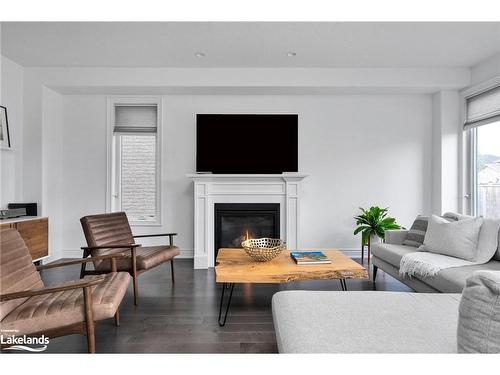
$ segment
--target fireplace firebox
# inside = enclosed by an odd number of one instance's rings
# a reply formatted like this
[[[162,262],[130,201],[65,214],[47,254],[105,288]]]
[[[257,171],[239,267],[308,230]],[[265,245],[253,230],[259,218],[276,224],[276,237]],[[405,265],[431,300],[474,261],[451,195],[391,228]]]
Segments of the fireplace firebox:
[[[214,208],[215,214],[215,256],[214,261],[220,248],[241,248],[241,242],[248,238],[261,238],[265,237],[276,238],[280,237],[280,203],[216,203]]]

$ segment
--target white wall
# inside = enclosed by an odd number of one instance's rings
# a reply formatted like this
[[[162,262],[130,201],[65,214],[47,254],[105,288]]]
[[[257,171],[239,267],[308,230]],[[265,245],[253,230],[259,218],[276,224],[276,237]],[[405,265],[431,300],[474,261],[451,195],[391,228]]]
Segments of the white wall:
[[[84,215],[99,213],[104,213],[106,208],[106,116],[106,96],[64,96],[64,119],[62,157],[63,194],[60,198],[62,202],[62,247],[65,251],[78,249],[86,243],[79,220]],[[74,251],[74,256],[81,256],[81,251]]]
[[[40,203],[40,211],[44,211],[43,193],[44,175],[47,169],[43,164],[44,148],[52,147],[44,138],[42,121],[44,88],[50,88],[63,94],[140,94],[144,95],[161,94],[198,94],[202,93],[219,94],[235,94],[239,97],[242,93],[257,94],[333,94],[342,93],[405,94],[410,93],[414,94],[431,93],[440,88],[454,89],[462,87],[470,82],[470,70],[465,68],[435,69],[378,69],[356,68],[321,69],[196,69],[150,68],[45,68],[30,67],[24,69],[23,153],[23,200]]]
[[[471,85],[475,85],[480,84],[493,78],[500,76],[500,53],[499,53],[480,63],[471,68]]]
[[[2,22],[0,22],[0,103],[2,103],[2,65],[2,27]]]
[[[51,253],[63,255],[78,255],[83,239],[78,218],[86,214],[105,211],[105,148],[106,94],[173,94],[165,96],[164,158],[162,180],[163,228],[142,228],[140,232],[174,230],[180,233],[178,244],[189,252],[192,248],[192,187],[184,174],[194,172],[194,114],[198,112],[297,112],[301,116],[300,171],[311,175],[304,183],[304,206],[301,214],[303,246],[357,248],[360,241],[352,236],[353,217],[359,205],[377,204],[391,207],[391,213],[407,227],[417,213],[440,212],[441,208],[454,206],[455,192],[444,194],[456,176],[455,139],[462,132],[453,126],[459,115],[454,109],[457,89],[480,82],[500,74],[500,55],[471,68],[439,69],[160,69],[96,68],[23,68],[5,58],[1,59],[1,103],[9,107],[9,115],[16,151],[1,151],[1,206],[12,199],[39,202],[41,212],[50,215],[52,224],[59,223],[57,233],[51,231]]]
[[[392,215],[408,228],[417,213],[431,213],[434,164],[432,160],[432,94],[438,89],[455,90],[470,82],[470,69],[233,69],[130,69],[96,68],[24,68],[23,200],[39,202],[42,212],[50,213],[51,223],[59,223],[59,243],[50,252],[64,256],[80,256],[79,247],[85,242],[78,219],[83,215],[105,211],[106,151],[106,95],[126,94],[141,95],[164,94],[164,117],[162,179],[162,227],[136,228],[137,233],[151,233],[172,230],[179,232],[177,241],[186,256],[191,255],[193,244],[193,216],[192,187],[185,174],[194,172],[194,130],[195,114],[201,112],[273,113],[286,112],[299,113],[301,119],[300,140],[300,171],[311,175],[304,183],[304,201],[301,215],[302,247],[339,247],[344,249],[359,248],[359,239],[352,235],[357,207],[374,204],[390,207]]]
[[[4,57],[0,57],[1,61],[1,90],[2,94],[0,104],[7,108],[11,143],[12,147],[10,150],[0,149],[0,185],[0,209],[6,208],[7,203],[22,200],[23,157],[23,82],[24,74],[21,66]]]
[[[49,237],[50,261],[58,259],[63,256],[62,248],[63,224],[63,216],[64,208],[62,200],[64,189],[64,182],[62,174],[62,165],[65,156],[63,152],[63,96],[53,90],[43,87],[42,136],[44,143],[50,147],[44,147],[42,151],[42,175],[43,177],[41,189],[42,196],[41,207],[41,215],[49,217]]]
[[[195,113],[299,113],[299,171],[311,175],[304,181],[300,231],[302,246],[316,248],[339,247],[344,249],[359,248],[359,239],[351,235],[358,206],[378,205],[391,207],[391,212],[404,226],[409,226],[417,213],[429,213],[431,209],[431,145],[432,103],[430,95],[346,95],[278,96],[164,95],[164,118],[162,168],[162,228],[135,228],[136,232],[159,232],[166,230],[179,232],[177,242],[188,256],[193,248],[193,218],[192,183],[185,175],[195,170]],[[78,219],[83,215],[105,211],[106,137],[106,97],[101,95],[65,95],[64,100],[64,120],[62,158],[62,247],[68,250],[78,250],[84,239]]]
[[[29,69],[25,68],[24,77],[23,126],[23,200],[26,202],[35,202],[39,204],[38,211],[43,212],[43,204],[42,200],[43,184],[42,175],[44,168],[42,151],[44,147],[52,147],[43,140],[43,104],[44,86],[39,83],[38,76]]]
[[[460,97],[458,91],[441,91],[433,95],[433,143],[432,156],[433,162],[432,213],[439,215],[445,212],[458,212],[460,206],[459,189],[460,184],[459,177],[459,158],[460,154],[459,149],[461,145],[460,140],[462,132],[460,121]]]

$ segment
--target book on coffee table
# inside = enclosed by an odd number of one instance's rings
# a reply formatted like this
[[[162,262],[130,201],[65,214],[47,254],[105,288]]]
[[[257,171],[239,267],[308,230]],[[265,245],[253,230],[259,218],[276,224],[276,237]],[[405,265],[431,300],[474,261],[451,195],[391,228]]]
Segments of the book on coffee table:
[[[321,264],[330,264],[331,260],[322,252],[318,251],[311,251],[307,252],[291,252],[290,254],[292,258],[298,265]]]

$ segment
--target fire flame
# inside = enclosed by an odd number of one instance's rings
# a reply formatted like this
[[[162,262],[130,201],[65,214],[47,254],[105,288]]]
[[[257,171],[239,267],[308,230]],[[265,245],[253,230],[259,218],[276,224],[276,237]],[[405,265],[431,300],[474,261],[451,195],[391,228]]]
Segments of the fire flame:
[[[248,230],[246,232],[245,240],[249,240],[250,238]]]

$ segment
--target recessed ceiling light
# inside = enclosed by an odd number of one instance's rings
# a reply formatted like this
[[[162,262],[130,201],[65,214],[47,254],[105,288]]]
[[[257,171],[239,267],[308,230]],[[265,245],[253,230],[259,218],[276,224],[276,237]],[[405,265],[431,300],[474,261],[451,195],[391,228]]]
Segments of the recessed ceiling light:
[[[197,58],[204,58],[205,56],[206,55],[202,52],[196,52],[195,55]]]
[[[290,57],[294,57],[298,54],[297,53],[293,51],[289,51],[288,53],[287,51],[287,56]]]

